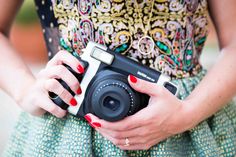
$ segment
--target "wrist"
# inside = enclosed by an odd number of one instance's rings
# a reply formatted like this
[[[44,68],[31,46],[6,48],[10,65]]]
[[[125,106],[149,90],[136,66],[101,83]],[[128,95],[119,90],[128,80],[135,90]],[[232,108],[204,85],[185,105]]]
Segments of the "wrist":
[[[33,85],[35,82],[35,78],[27,72],[22,72],[18,75],[21,75],[18,80],[16,84],[15,85],[15,86],[12,96],[16,103],[20,105],[22,104],[22,100],[23,101],[26,94],[27,93],[28,93],[30,89]]]
[[[183,106],[182,113],[183,111],[182,115],[184,115],[183,120],[184,118],[184,123],[186,127],[185,131],[186,130],[189,130],[193,128],[201,122],[201,111],[200,113],[197,107],[196,109],[196,104],[195,106],[191,100],[183,100],[182,102]]]

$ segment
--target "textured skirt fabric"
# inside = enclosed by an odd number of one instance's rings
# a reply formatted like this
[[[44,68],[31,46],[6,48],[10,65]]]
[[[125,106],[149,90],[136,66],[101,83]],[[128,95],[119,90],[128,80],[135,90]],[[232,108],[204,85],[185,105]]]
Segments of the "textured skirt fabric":
[[[34,117],[24,112],[20,115],[19,120],[14,130],[3,155],[11,157],[22,157],[20,156],[33,157],[39,156],[54,157],[76,156],[80,157],[85,156],[91,157],[93,156],[104,157],[109,157],[113,156],[118,157],[127,157],[129,156],[142,157],[149,156],[147,157],[161,156],[165,157],[172,156],[170,157],[198,156],[202,157],[209,156],[216,157],[221,156],[230,157],[236,155],[236,105],[232,102],[230,102],[222,109],[214,115],[191,130],[174,136],[163,141],[146,151],[125,151],[121,150],[104,138],[97,132],[90,127],[85,120],[79,119],[69,115],[61,119],[55,117],[48,113],[41,117]],[[175,80],[173,82],[179,85],[180,89],[178,97],[183,99],[190,94],[190,93],[205,75],[205,71],[203,70],[197,75],[193,77]]]

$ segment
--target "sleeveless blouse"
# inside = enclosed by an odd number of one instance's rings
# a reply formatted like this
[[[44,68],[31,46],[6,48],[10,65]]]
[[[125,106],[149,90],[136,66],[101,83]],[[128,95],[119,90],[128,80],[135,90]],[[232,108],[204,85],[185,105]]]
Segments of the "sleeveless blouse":
[[[208,33],[207,8],[207,4],[206,0],[79,0],[60,0],[44,1],[36,0],[39,15],[41,19],[49,51],[49,57],[51,57],[61,49],[66,47],[66,51],[81,53],[81,49],[85,48],[89,41],[94,41],[104,45],[116,52],[120,53],[152,68],[177,78],[181,78],[195,75],[201,70],[201,66],[199,62],[199,58]],[[146,49],[151,50],[147,53],[143,53],[139,50],[145,50]],[[140,39],[146,35],[152,39],[145,38],[141,41]],[[141,44],[138,45],[139,39]]]
[[[178,99],[185,99],[194,89],[205,75],[206,71],[200,66],[199,59],[207,34],[207,4],[206,0],[35,0],[36,6],[42,25],[49,56],[49,60],[60,50],[64,49],[74,55],[81,54],[81,49],[85,48],[87,43],[91,40],[104,45],[111,49],[116,53],[120,53],[152,68],[160,71],[171,76],[172,82],[179,86]],[[234,102],[229,102],[219,111],[190,130],[173,136],[160,142],[152,147],[148,150],[130,151],[121,150],[110,141],[106,139],[89,125],[84,119],[80,119],[69,114],[65,117],[61,119],[57,118],[49,113],[47,113],[41,117],[34,117],[27,113],[22,112],[17,123],[7,146],[4,152],[4,156],[11,157],[20,157],[24,156],[41,157],[65,157],[69,156],[82,157],[171,157],[233,157],[236,153],[236,106]]]

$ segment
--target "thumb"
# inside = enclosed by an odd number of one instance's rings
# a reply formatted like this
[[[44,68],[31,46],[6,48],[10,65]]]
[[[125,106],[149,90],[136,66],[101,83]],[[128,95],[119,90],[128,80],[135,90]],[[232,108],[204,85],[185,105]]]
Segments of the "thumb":
[[[155,83],[149,82],[138,78],[132,75],[129,75],[128,77],[128,81],[131,87],[137,91],[143,93],[147,94],[151,96],[157,96],[158,94],[162,89],[163,88],[159,86]]]

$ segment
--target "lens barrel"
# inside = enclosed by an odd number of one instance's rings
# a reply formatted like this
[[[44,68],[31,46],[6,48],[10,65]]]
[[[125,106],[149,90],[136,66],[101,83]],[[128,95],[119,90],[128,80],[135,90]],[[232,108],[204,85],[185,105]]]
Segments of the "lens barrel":
[[[86,102],[84,107],[90,108],[94,113],[94,114],[103,119],[110,121],[116,121],[120,120],[129,115],[133,115],[136,111],[140,109],[142,101],[139,94],[130,87],[128,82],[127,80],[127,76],[107,70],[108,71],[103,71],[96,75],[96,77],[90,82],[93,82],[88,89],[87,97]]]

